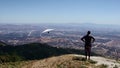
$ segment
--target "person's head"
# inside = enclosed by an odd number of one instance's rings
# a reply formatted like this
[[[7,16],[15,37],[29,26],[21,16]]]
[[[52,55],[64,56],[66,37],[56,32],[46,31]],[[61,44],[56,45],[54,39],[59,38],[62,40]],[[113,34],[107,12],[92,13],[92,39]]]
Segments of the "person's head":
[[[92,32],[90,31],[88,31],[87,34],[88,35]]]

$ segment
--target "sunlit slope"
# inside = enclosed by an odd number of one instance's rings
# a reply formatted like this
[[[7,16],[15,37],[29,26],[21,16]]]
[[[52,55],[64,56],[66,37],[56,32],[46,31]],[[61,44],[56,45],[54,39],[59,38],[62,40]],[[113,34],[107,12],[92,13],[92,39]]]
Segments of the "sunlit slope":
[[[64,55],[60,56],[52,57],[45,59],[41,60],[37,60],[33,62],[31,62],[27,65],[23,66],[23,68],[107,68],[120,67],[120,65],[117,61],[110,59],[108,59],[101,57],[92,56],[91,60],[85,60],[84,56],[82,55],[68,54],[70,55]]]

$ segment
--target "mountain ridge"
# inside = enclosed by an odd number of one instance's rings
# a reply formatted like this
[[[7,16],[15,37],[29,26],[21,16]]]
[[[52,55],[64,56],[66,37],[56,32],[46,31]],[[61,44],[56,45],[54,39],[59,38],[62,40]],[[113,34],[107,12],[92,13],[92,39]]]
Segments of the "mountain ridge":
[[[27,44],[16,46],[12,46],[8,45],[0,47],[0,62],[9,62],[13,61],[11,62],[26,60],[31,60],[42,59],[47,58],[53,56],[57,56],[67,54],[80,54],[84,55],[84,51],[83,50],[79,50],[66,48],[60,48],[49,46],[48,44],[34,43],[29,43],[31,44]],[[96,55],[98,54],[92,53],[92,55]]]
[[[101,68],[101,66],[106,68],[109,66],[105,64],[96,65],[96,63],[99,63],[99,61],[93,60],[93,59],[89,61],[86,61],[83,55],[84,55],[84,51],[83,50],[79,50],[62,48],[52,47],[47,44],[35,43],[29,43],[31,44],[27,44],[16,46],[9,46],[11,45],[1,46],[0,49],[0,67],[5,68],[3,67],[9,68],[7,67],[18,68],[52,68],[50,67],[55,68],[70,68],[74,67],[78,68],[78,67],[82,68],[80,67],[88,68],[92,67],[97,68],[95,67],[100,68]],[[93,53],[92,53],[92,55],[97,56],[101,56]],[[119,64],[114,64],[112,63],[113,66],[117,65],[118,68]]]

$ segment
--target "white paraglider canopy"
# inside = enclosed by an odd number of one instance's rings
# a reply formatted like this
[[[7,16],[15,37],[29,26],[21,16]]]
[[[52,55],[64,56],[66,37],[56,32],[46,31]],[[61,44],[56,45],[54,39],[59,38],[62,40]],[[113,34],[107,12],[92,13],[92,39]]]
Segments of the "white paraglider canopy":
[[[42,32],[43,33],[49,32],[55,29],[47,29]]]
[[[40,37],[42,37],[42,34],[46,33],[50,33],[48,32],[55,30],[53,29],[45,29],[44,32],[43,30],[41,34],[40,32]]]

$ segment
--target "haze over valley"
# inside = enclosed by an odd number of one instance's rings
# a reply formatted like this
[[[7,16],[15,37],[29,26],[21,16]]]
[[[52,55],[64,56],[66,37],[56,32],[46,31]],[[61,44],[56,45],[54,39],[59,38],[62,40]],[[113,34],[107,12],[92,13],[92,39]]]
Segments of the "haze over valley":
[[[94,52],[103,56],[112,58],[117,59],[119,59],[120,57],[120,33],[119,29],[120,29],[119,25],[109,25],[101,24],[83,23],[65,23],[52,24],[48,23],[49,24],[45,23],[46,24],[42,23],[44,24],[23,24],[19,25],[11,24],[1,24],[0,27],[0,40],[8,45],[15,46],[19,46],[24,44],[33,43],[45,43],[50,45],[51,46],[59,48],[68,48],[82,50],[84,49],[84,44],[81,40],[81,37],[87,34],[85,33],[89,30],[91,31],[93,36],[94,36],[96,40],[92,47],[92,52]],[[45,30],[48,29],[52,29],[51,31],[45,32],[43,33],[44,29]]]

